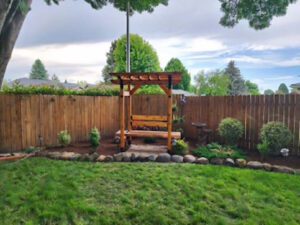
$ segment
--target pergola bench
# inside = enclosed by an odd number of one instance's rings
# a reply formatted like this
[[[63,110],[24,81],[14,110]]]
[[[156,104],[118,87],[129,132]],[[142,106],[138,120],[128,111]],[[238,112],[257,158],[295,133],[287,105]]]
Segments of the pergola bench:
[[[181,73],[177,72],[153,72],[149,73],[111,73],[113,78],[111,83],[120,85],[120,98],[119,102],[120,118],[120,130],[116,133],[120,138],[120,150],[124,152],[127,138],[138,137],[143,138],[150,137],[167,139],[167,147],[168,151],[172,151],[172,139],[180,139],[181,135],[180,132],[173,132],[172,129],[173,116],[172,107],[172,86],[180,83],[181,79]],[[165,116],[157,115],[132,115],[132,96],[142,85],[159,85],[161,89],[166,93],[168,108]],[[167,131],[136,130],[140,127],[165,128]],[[126,107],[128,117],[127,130],[126,127],[125,121],[126,113]],[[129,98],[127,104],[125,104],[125,97]],[[124,89],[127,84],[127,90]]]
[[[132,137],[147,138],[145,137],[158,138],[167,139],[168,137],[168,132],[166,131],[157,131],[139,130],[129,130],[131,131],[126,130],[125,132],[125,136],[128,137]],[[180,139],[181,137],[181,133],[179,132],[171,132],[171,135],[172,139]],[[120,136],[121,131],[120,130],[116,132],[116,136]]]

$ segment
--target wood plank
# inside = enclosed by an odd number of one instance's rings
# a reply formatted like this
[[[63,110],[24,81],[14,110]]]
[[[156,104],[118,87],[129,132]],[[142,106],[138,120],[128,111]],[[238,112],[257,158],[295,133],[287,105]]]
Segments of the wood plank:
[[[132,126],[135,127],[154,127],[167,128],[167,122],[163,122],[149,121],[132,121]]]
[[[167,121],[167,116],[151,115],[152,116],[144,115],[132,115],[132,120],[135,121]]]
[[[125,134],[127,136],[138,137],[143,138],[147,137],[158,138],[162,138],[167,139],[168,137],[168,132],[164,131],[154,131],[136,130],[132,130],[130,131],[126,131]],[[181,133],[179,132],[171,132],[171,137],[175,139],[180,139],[181,137]],[[119,136],[120,134],[120,130],[116,132],[116,135]]]

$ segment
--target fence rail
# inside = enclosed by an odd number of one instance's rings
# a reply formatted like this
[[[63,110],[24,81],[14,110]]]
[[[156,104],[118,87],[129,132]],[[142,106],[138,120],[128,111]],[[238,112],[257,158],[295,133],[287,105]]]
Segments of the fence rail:
[[[118,97],[109,97],[71,96],[27,95],[0,95],[0,152],[18,151],[26,148],[30,146],[49,145],[57,145],[57,133],[61,130],[68,129],[72,135],[72,142],[86,141],[88,138],[88,134],[92,127],[96,127],[101,130],[101,135],[105,137],[113,136],[119,127],[119,111]],[[180,113],[185,119],[183,126],[185,138],[196,138],[196,132],[195,128],[191,126],[191,122],[201,122],[205,123],[213,130],[212,139],[217,141],[221,141],[217,131],[218,124],[223,118],[232,117],[239,119],[244,125],[245,129],[244,135],[240,143],[243,148],[250,149],[254,149],[259,140],[259,131],[263,124],[270,121],[280,121],[287,125],[294,135],[293,142],[290,146],[294,154],[300,155],[300,135],[299,131],[300,119],[300,95],[276,95],[266,96],[263,95],[259,96],[250,96],[186,97],[185,102],[180,100],[180,96],[176,96],[174,100],[180,108]],[[155,96],[140,96],[138,95],[133,98],[133,114],[158,115],[165,115],[167,111],[167,101],[166,97],[161,95]]]

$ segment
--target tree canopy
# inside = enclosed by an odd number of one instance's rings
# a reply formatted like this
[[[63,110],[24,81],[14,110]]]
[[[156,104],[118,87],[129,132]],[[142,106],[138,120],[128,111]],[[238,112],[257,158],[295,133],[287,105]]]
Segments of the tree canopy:
[[[289,94],[289,90],[286,84],[285,83],[281,83],[279,86],[277,92],[276,90],[276,94]]]
[[[182,80],[179,84],[174,86],[174,89],[182,89],[188,91],[190,86],[191,77],[187,70],[183,64],[180,60],[176,58],[172,58],[167,64],[165,68],[165,72],[181,72],[182,74]]]
[[[245,82],[245,84],[248,94],[253,95],[260,95],[260,92],[257,84],[252,82],[248,80]]]
[[[32,66],[30,74],[30,79],[35,79],[48,80],[49,78],[49,76],[47,70],[46,70],[44,65],[40,59],[37,59]]]
[[[273,18],[274,17],[283,16],[286,14],[289,4],[296,2],[298,0],[219,0],[221,3],[221,10],[224,14],[220,20],[220,24],[226,27],[233,27],[238,24],[240,20],[248,20],[249,26],[257,30],[260,30],[269,27]]]
[[[116,40],[111,43],[111,44],[109,52],[107,53],[106,54],[107,59],[106,60],[106,64],[102,71],[102,76],[104,80],[105,83],[110,83],[111,79],[111,77],[110,73],[114,72],[115,64],[114,54],[114,50],[116,49],[117,42]]]
[[[274,93],[274,91],[270,89],[266,89],[264,92],[264,95],[273,95]]]
[[[229,86],[230,92],[229,94],[234,96],[237,95],[243,95],[247,93],[245,82],[241,74],[240,69],[236,66],[234,61],[230,61],[228,64],[226,70],[225,68],[225,73],[229,76],[230,82]]]
[[[197,94],[201,95],[210,96],[224,96],[228,95],[230,90],[229,89],[230,80],[228,76],[224,73],[224,71],[217,70],[208,73],[204,73],[204,71],[202,71],[195,76],[195,81],[197,90]]]
[[[161,71],[159,60],[156,52],[152,46],[146,41],[138,35],[132,34],[130,35],[131,45],[130,53],[131,57],[131,72],[154,72]],[[117,40],[116,47],[113,52],[115,63],[114,72],[126,72],[126,36],[122,36],[121,38]]]

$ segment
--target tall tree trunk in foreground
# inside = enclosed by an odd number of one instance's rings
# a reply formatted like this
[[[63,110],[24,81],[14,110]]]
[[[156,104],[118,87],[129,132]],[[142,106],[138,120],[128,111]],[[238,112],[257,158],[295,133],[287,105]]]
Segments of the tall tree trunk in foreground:
[[[1,0],[0,5],[0,88],[2,84],[5,72],[13,50],[15,44],[19,34],[24,21],[29,10],[32,2],[32,0]]]

